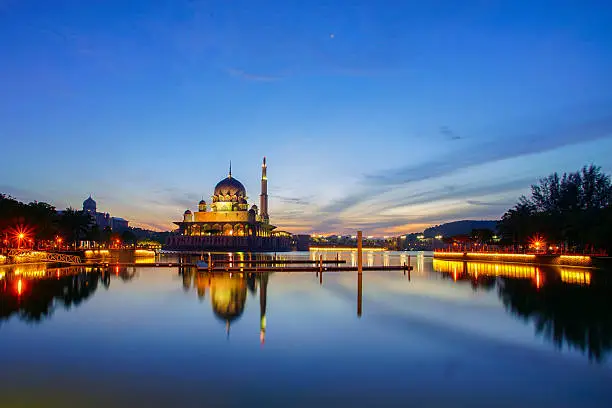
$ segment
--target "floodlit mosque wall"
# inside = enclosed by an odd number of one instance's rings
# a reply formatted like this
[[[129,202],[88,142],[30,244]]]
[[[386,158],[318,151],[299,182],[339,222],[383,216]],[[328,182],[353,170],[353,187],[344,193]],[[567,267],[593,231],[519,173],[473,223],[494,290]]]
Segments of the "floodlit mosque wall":
[[[291,251],[291,238],[283,236],[260,237],[254,236],[230,236],[222,235],[200,236],[188,236],[180,235],[178,236],[169,236],[166,242],[166,249],[173,250],[210,250],[253,251]]]
[[[186,210],[183,215],[183,220],[175,223],[179,228],[178,233],[168,238],[166,242],[166,249],[177,250],[240,250],[289,251],[291,247],[291,235],[272,232],[277,228],[269,223],[268,207],[266,163],[264,158],[262,168],[260,203],[260,208],[253,204],[249,210],[246,189],[242,183],[232,176],[231,167],[228,176],[216,185],[212,197],[212,202],[209,206],[204,200],[199,202],[197,211]]]

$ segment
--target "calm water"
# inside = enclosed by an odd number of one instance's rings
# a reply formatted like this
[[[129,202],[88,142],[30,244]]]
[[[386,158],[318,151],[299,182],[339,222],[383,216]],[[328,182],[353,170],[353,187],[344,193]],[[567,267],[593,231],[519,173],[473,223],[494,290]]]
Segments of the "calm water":
[[[250,406],[378,406],[527,407],[612,406],[612,275],[579,269],[536,269],[532,267],[438,261],[412,254],[410,262],[416,269],[408,276],[401,272],[365,272],[360,282],[356,273],[277,273],[254,276],[200,274],[190,269],[135,267],[104,270],[46,269],[39,265],[0,269],[0,406],[102,406],[185,407]],[[399,253],[365,254],[364,264],[402,264],[408,257]],[[296,253],[291,258],[318,258],[318,254]],[[355,254],[341,253],[340,257],[354,264]]]

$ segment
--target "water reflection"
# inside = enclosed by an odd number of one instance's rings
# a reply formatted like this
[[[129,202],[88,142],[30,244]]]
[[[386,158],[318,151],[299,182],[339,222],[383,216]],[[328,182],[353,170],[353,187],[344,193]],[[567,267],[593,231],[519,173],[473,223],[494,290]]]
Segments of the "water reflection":
[[[609,290],[566,284],[562,282],[553,282],[538,288],[529,282],[521,280],[504,279],[498,287],[498,293],[506,309],[514,314],[534,323],[536,332],[552,342],[559,348],[566,346],[570,348],[575,348],[588,355],[589,359],[600,361],[607,355],[612,347],[612,298]]]
[[[612,280],[607,274],[582,268],[558,267],[538,267],[530,265],[448,261],[442,260],[424,261],[422,256],[410,258],[405,254],[375,254],[375,263],[382,262],[393,264],[412,262],[415,267],[415,273],[409,287],[416,289],[425,281],[434,282],[431,277],[442,277],[444,286],[471,288],[477,296],[482,295],[497,298],[508,313],[533,325],[535,333],[559,348],[577,349],[592,361],[603,361],[612,349]],[[99,287],[109,288],[111,280],[131,281],[139,277],[143,268],[111,266],[103,269],[85,268],[49,268],[38,265],[24,265],[0,270],[0,324],[14,316],[26,322],[39,322],[51,317],[58,307],[69,309],[80,305],[95,294]],[[267,326],[266,317],[270,272],[246,273],[202,273],[191,267],[181,267],[177,268],[181,279],[173,284],[187,292],[193,291],[199,300],[209,305],[216,319],[224,323],[228,337],[231,328],[246,312],[249,294],[259,297],[260,342],[265,343]],[[355,289],[357,293],[356,303],[351,304],[352,316],[361,317],[363,313],[364,293],[372,299],[367,306],[369,311],[377,305],[371,282],[377,287],[391,275],[374,273],[368,276],[376,276],[364,286],[363,275],[356,274],[357,285],[350,281],[350,302],[355,302]],[[319,284],[323,285],[323,273],[326,273],[326,285],[337,288],[340,274],[324,272],[315,274]],[[246,257],[236,254],[232,259],[236,265]],[[353,262],[354,254],[342,254],[343,259]],[[160,269],[141,273],[145,274],[168,273]],[[281,280],[276,290],[283,291]],[[143,278],[142,285],[147,285],[147,278]],[[309,255],[304,253],[304,259],[309,259]],[[140,290],[134,285],[135,294]],[[270,259],[270,255],[259,259]],[[407,299],[412,293],[405,293]]]
[[[182,278],[183,288],[187,293],[194,286],[198,297],[202,302],[208,294],[210,298],[212,310],[217,319],[225,323],[226,332],[229,337],[232,323],[240,318],[244,312],[247,299],[247,290],[254,295],[259,287],[260,313],[260,340],[263,345],[265,341],[267,296],[267,290],[270,272],[246,273],[201,272],[191,267],[183,267],[178,270]]]
[[[363,275],[362,273],[358,273],[358,277],[357,298],[357,316],[361,318],[362,312],[363,292]]]
[[[51,317],[59,304],[68,311],[71,307],[77,307],[95,294],[99,283],[107,290],[110,286],[112,275],[124,281],[132,281],[137,275],[137,268],[114,266],[104,268],[88,266],[53,268],[46,264],[25,264],[3,268],[0,272],[0,322],[16,316],[21,320],[28,322],[40,322]]]
[[[58,305],[67,310],[78,306],[95,293],[100,281],[107,289],[110,284],[110,277],[108,272],[102,272],[98,269],[81,267],[77,268],[64,268],[48,269],[43,265],[23,265],[5,273],[0,283],[0,322],[7,320],[14,316],[26,322],[38,323],[52,316]]]
[[[441,272],[443,276],[459,283],[470,283],[474,290],[492,290],[497,287],[497,293],[506,310],[522,319],[533,323],[537,334],[552,342],[558,348],[571,348],[579,350],[591,360],[601,362],[612,349],[612,287],[605,271],[591,271],[586,269],[562,267],[541,267],[530,265],[519,265],[433,260],[434,271]]]

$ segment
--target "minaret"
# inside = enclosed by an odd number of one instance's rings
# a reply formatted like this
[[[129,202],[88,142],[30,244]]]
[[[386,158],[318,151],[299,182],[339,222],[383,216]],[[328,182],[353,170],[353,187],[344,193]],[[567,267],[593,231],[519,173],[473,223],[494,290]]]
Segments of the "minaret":
[[[268,206],[267,181],[267,174],[266,157],[263,158],[262,171],[261,186],[260,203],[260,207],[259,209],[262,220],[266,223],[269,223]]]

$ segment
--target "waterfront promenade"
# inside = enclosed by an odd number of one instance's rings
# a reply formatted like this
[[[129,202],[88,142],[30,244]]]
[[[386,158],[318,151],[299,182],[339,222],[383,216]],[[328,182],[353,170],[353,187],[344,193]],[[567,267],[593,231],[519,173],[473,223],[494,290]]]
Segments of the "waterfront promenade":
[[[608,268],[612,265],[612,257],[597,256],[560,254],[514,253],[488,252],[466,252],[458,251],[452,252],[434,251],[434,259],[443,259],[470,262],[476,261],[481,262],[508,263],[527,264],[553,266],[597,267]]]

